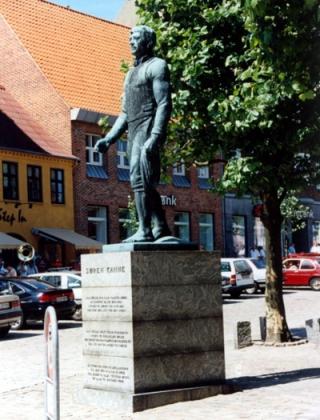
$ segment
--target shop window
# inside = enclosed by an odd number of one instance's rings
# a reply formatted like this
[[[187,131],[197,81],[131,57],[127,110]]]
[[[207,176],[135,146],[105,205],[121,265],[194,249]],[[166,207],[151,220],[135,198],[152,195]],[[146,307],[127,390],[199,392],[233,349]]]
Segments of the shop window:
[[[51,190],[51,202],[54,204],[64,204],[65,202],[64,178],[64,171],[61,169],[52,169],[50,170]]]
[[[107,210],[105,207],[93,206],[88,206],[88,236],[92,239],[96,240],[105,244],[107,243]]]
[[[27,167],[27,181],[28,197],[28,201],[37,202],[42,202],[42,172],[41,167],[37,166],[29,165]]]
[[[133,223],[130,217],[130,214],[129,209],[125,208],[119,208],[119,224],[120,240],[123,240],[129,237],[135,233],[135,229],[133,225]]]
[[[260,218],[259,217],[255,217],[254,220],[254,245],[259,246],[260,246],[263,248],[265,248],[265,230]]]
[[[188,212],[180,212],[175,214],[174,221],[174,235],[179,238],[186,241],[190,241],[190,217]]]
[[[200,244],[201,248],[208,251],[212,251],[214,248],[214,218],[213,214],[203,213],[199,215],[199,220]]]
[[[312,233],[313,245],[315,246],[319,244],[320,244],[320,221],[313,221],[312,226]]]
[[[246,245],[246,221],[245,216],[232,216],[232,230],[233,246],[234,254],[238,256],[243,256],[245,255]]]
[[[3,170],[3,197],[4,199],[13,200],[18,200],[19,198],[18,181],[18,164],[16,163],[10,162],[6,162],[4,161],[2,166]]]

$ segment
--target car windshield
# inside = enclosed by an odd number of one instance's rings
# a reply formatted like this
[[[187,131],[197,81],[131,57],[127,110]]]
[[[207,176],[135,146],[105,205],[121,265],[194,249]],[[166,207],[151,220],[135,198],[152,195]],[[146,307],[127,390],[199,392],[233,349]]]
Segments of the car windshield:
[[[251,259],[252,263],[259,269],[267,268],[266,267],[266,265],[264,261],[260,259]]]
[[[21,280],[23,281],[17,281],[16,283],[17,285],[21,284],[24,287],[30,290],[42,290],[55,289],[53,286],[45,282],[41,282],[36,280],[25,280],[27,281]]]
[[[221,272],[229,272],[231,271],[231,267],[229,262],[226,262],[222,261],[221,264]]]
[[[71,288],[76,288],[81,287],[81,280],[75,277],[69,276],[68,277],[68,287]]]

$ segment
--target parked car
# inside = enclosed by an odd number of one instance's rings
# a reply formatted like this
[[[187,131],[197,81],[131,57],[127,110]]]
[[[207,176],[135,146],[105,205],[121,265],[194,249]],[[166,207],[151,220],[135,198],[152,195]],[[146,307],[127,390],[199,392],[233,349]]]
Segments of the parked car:
[[[310,286],[313,290],[320,291],[320,264],[316,258],[297,257],[283,259],[283,284],[286,286]]]
[[[12,325],[16,323],[20,318],[22,314],[21,306],[19,297],[11,293],[9,293],[8,289],[4,288],[0,288],[0,338],[4,338],[9,332]]]
[[[224,293],[228,293],[232,298],[238,298],[244,290],[254,287],[254,281],[252,269],[248,263],[245,258],[222,258],[221,261],[222,290]]]
[[[47,282],[54,286],[60,288],[72,288],[74,294],[76,305],[76,311],[74,312],[73,319],[76,320],[82,320],[82,296],[81,281],[81,277],[79,272],[65,271],[59,271],[54,271],[38,273],[30,276]]]
[[[32,278],[0,277],[0,289],[7,289],[20,298],[22,313],[17,321],[12,327],[14,329],[22,329],[26,324],[28,320],[43,320],[45,311],[49,305],[53,306],[56,311],[58,319],[67,319],[71,318],[76,308],[76,304],[74,300],[74,295],[72,289],[59,289],[54,287],[48,283],[38,281],[37,279]]]
[[[255,293],[259,291],[261,291],[263,294],[265,290],[266,274],[266,265],[264,260],[259,258],[247,258],[246,260],[252,269],[254,281],[254,287],[249,289],[247,289],[247,293]]]

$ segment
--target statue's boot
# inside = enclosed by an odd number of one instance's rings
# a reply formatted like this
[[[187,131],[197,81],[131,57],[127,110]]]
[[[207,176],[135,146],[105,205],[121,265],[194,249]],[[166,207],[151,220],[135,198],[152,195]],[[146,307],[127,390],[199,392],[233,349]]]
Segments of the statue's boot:
[[[146,235],[145,233],[138,230],[137,232],[128,238],[125,239],[121,242],[125,243],[142,242],[154,242],[154,237],[151,232],[151,235]]]
[[[152,220],[154,226],[152,232],[155,239],[156,240],[166,236],[170,236],[171,232],[166,221],[165,213],[162,207],[161,198],[159,194],[156,190],[153,190],[151,194],[152,212]]]
[[[122,241],[126,243],[137,242],[154,242],[154,237],[151,228],[151,213],[150,196],[147,201],[146,193],[143,191],[135,192],[135,203],[137,211],[139,223],[139,227],[137,232],[133,235],[126,239]]]

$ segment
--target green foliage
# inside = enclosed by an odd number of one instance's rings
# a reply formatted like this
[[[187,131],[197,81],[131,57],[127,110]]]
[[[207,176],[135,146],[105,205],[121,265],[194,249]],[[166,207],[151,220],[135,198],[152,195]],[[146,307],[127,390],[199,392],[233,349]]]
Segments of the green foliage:
[[[293,232],[302,229],[306,226],[306,220],[310,215],[310,208],[300,203],[298,199],[295,195],[294,191],[288,195],[288,197],[283,200],[281,204],[281,213],[283,217],[284,224],[290,224]]]
[[[105,117],[101,117],[98,122],[98,125],[101,127],[103,135],[104,134],[106,134],[108,130],[109,130],[111,126],[109,121],[109,117],[107,116],[103,116]]]
[[[166,58],[170,66],[173,89],[173,116],[169,129],[169,142],[167,148],[167,163],[181,159],[190,164],[195,161],[212,161],[218,152],[222,152],[229,162],[218,189],[224,191],[236,189],[237,193],[250,192],[261,197],[266,194],[275,194],[282,188],[282,199],[288,195],[287,191],[297,190],[320,180],[320,144],[319,139],[320,117],[320,59],[320,39],[319,0],[294,0],[287,2],[272,0],[144,0],[138,0],[140,20],[156,29],[158,40],[158,54]],[[234,150],[240,151],[241,159],[234,158]]]
[[[130,234],[135,232],[138,228],[139,224],[136,210],[135,203],[134,199],[129,195],[128,198],[128,207],[129,217],[128,221],[124,222],[124,227],[127,228],[130,233]]]
[[[120,71],[125,74],[129,71],[130,67],[130,63],[126,62],[128,61],[122,60],[121,63],[120,67]]]

